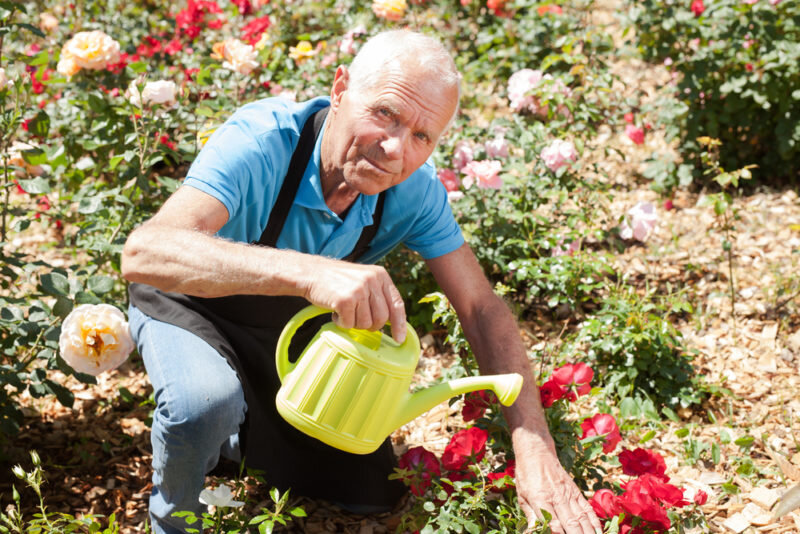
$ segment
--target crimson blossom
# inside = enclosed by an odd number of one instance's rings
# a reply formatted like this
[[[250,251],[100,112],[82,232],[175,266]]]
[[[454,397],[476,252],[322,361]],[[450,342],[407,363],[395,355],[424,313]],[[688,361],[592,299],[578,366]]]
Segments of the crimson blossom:
[[[621,440],[620,431],[612,415],[600,413],[586,419],[581,423],[582,435],[580,439],[582,440],[588,437],[605,435],[603,446],[603,452],[608,453],[614,450]]]
[[[486,410],[497,400],[495,394],[490,390],[479,390],[481,391],[471,392],[466,395],[465,401],[462,410],[462,416],[465,422],[476,420],[483,416]]]
[[[619,460],[622,465],[623,471],[626,475],[637,476],[649,474],[665,481],[670,479],[665,475],[666,469],[666,465],[663,458],[657,452],[648,450],[641,448],[637,448],[632,450],[623,450],[618,456]]]
[[[593,378],[594,373],[592,369],[584,363],[578,363],[576,364],[567,364],[559,368],[554,371],[551,378],[557,384],[563,387],[567,390],[567,396],[570,401],[575,401],[577,397],[587,394],[591,391],[590,383]]]
[[[485,448],[488,438],[488,434],[486,430],[476,427],[472,427],[458,431],[453,435],[442,456],[442,465],[447,469],[453,471],[458,471],[465,468],[471,463],[480,461],[485,454]]]
[[[558,384],[551,378],[551,379],[544,383],[539,389],[540,397],[543,407],[548,408],[552,406],[556,401],[564,398],[567,391],[565,388]]]
[[[427,450],[420,446],[409,448],[398,460],[398,468],[409,470],[412,474],[403,478],[409,484],[411,491],[414,495],[421,496],[430,485],[432,476],[440,476],[441,472],[439,462],[435,454]]]

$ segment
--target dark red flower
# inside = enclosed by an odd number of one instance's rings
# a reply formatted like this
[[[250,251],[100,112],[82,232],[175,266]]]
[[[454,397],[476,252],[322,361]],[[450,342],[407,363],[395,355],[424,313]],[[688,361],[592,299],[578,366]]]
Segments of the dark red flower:
[[[492,483],[489,491],[502,492],[514,486],[513,480],[515,476],[515,459],[510,459],[507,463],[506,469],[501,471],[489,473],[487,477]],[[510,477],[512,481],[510,481],[505,477]]]
[[[623,450],[618,456],[620,462],[624,473],[631,476],[637,476],[649,474],[665,481],[670,480],[665,475],[666,469],[666,465],[662,457],[657,452],[648,450],[641,448],[637,448],[632,450]]]
[[[471,427],[460,431],[453,435],[442,456],[442,465],[449,470],[456,471],[461,470],[471,463],[479,461],[484,457],[486,443],[488,439],[488,433],[483,429],[476,427]]]
[[[617,496],[610,489],[601,489],[596,491],[589,501],[597,516],[601,518],[610,518],[618,516],[622,510]]]
[[[472,421],[478,419],[484,415],[486,409],[490,407],[493,403],[497,401],[496,397],[493,391],[489,390],[482,390],[475,392],[471,392],[466,395],[464,405],[462,409],[462,416],[465,421]]]
[[[270,20],[268,16],[264,16],[262,17],[256,18],[247,23],[242,29],[242,40],[251,45],[257,42],[265,31],[270,27]]]
[[[745,69],[749,72],[751,72],[753,71],[753,67],[752,63],[746,63],[745,65]]]
[[[705,11],[705,7],[703,1],[704,0],[692,0],[690,8],[693,13],[694,13],[695,17],[699,17]]]
[[[411,471],[411,475],[404,478],[409,484],[412,493],[418,496],[422,495],[426,489],[431,485],[431,476],[440,476],[441,472],[440,467],[437,457],[431,452],[420,446],[410,448],[398,461],[398,465],[401,469],[405,469]]]
[[[543,407],[548,408],[556,401],[564,397],[567,392],[566,389],[558,384],[551,378],[551,379],[546,382],[539,389],[540,397]]]
[[[708,499],[708,495],[705,491],[701,490],[698,490],[693,499],[694,503],[699,506],[705,505]]]
[[[612,415],[600,413],[590,418],[586,419],[581,423],[582,435],[580,439],[584,439],[588,437],[605,435],[603,446],[603,451],[606,453],[613,451],[621,440],[620,431]]]
[[[664,202],[663,208],[667,211],[674,209],[674,205],[672,200],[668,199]]]
[[[590,383],[593,377],[593,369],[584,363],[577,364],[567,364],[555,370],[552,375],[551,380],[553,380],[559,385],[567,389],[567,396],[571,402],[576,400],[578,396],[588,394],[591,390]]]

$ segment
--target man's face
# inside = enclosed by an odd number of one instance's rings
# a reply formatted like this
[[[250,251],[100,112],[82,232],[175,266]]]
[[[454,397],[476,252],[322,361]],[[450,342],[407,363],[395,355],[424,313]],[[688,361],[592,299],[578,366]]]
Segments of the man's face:
[[[344,67],[339,67],[333,87],[330,127],[330,140],[328,153],[323,152],[323,171],[341,170],[344,181],[351,189],[367,195],[374,195],[405,180],[429,158],[455,109],[458,97],[456,87],[445,88],[435,80],[426,79],[418,72],[385,74],[373,87],[362,89],[350,87],[349,75]],[[330,168],[325,169],[326,161]]]

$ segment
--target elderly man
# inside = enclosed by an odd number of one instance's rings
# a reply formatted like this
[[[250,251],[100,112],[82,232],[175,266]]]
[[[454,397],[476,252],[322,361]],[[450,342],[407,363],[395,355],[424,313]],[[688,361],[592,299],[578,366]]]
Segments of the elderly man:
[[[377,452],[361,456],[338,451],[295,430],[276,414],[274,399],[279,386],[274,365],[274,350],[279,332],[290,317],[309,302],[334,311],[335,322],[346,328],[378,329],[390,321],[394,339],[405,339],[405,312],[401,296],[385,270],[372,264],[401,242],[421,254],[457,312],[483,373],[516,372],[530,378],[531,370],[515,321],[504,303],[494,293],[456,223],[429,157],[458,109],[459,77],[452,59],[436,40],[408,30],[382,33],[369,40],[349,67],[338,67],[329,97],[299,104],[270,98],[243,106],[214,134],[189,170],[187,178],[154,217],[131,234],[123,250],[122,271],[131,284],[130,325],[155,391],[156,406],[152,428],[154,483],[149,507],[155,532],[181,532],[185,523],[171,515],[180,510],[196,510],[205,475],[223,455],[263,470],[268,483],[306,496],[327,498],[354,512],[389,511],[405,491],[399,483],[387,479],[395,464],[389,439]],[[588,533],[600,528],[596,516],[558,461],[533,379],[528,378],[516,403],[506,410],[517,460],[517,489],[522,507],[531,521],[544,509],[552,513],[554,532]]]

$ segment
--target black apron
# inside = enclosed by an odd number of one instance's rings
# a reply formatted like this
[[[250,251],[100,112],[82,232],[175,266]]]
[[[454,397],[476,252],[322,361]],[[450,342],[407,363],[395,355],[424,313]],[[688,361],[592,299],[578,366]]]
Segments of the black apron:
[[[280,384],[275,363],[275,351],[279,335],[290,317],[310,303],[303,298],[287,296],[235,295],[217,298],[204,298],[165,292],[148,285],[133,283],[129,288],[131,303],[154,319],[181,327],[199,336],[225,357],[236,371],[241,382],[248,407],[245,420],[240,430],[240,442],[246,466],[263,471],[266,482],[283,490],[291,488],[293,494],[326,499],[348,504],[393,506],[406,491],[401,481],[387,479],[397,464],[389,438],[376,451],[367,455],[356,455],[333,448],[299,431],[287,423],[276,411],[275,400]],[[306,121],[283,184],[266,226],[257,244],[274,248],[294,199],[328,109],[324,107]],[[365,253],[380,224],[385,194],[380,193],[372,225],[365,227],[354,249],[344,260],[353,262]],[[297,331],[290,346],[290,359],[295,360],[321,325],[331,318],[326,315],[310,321]]]

